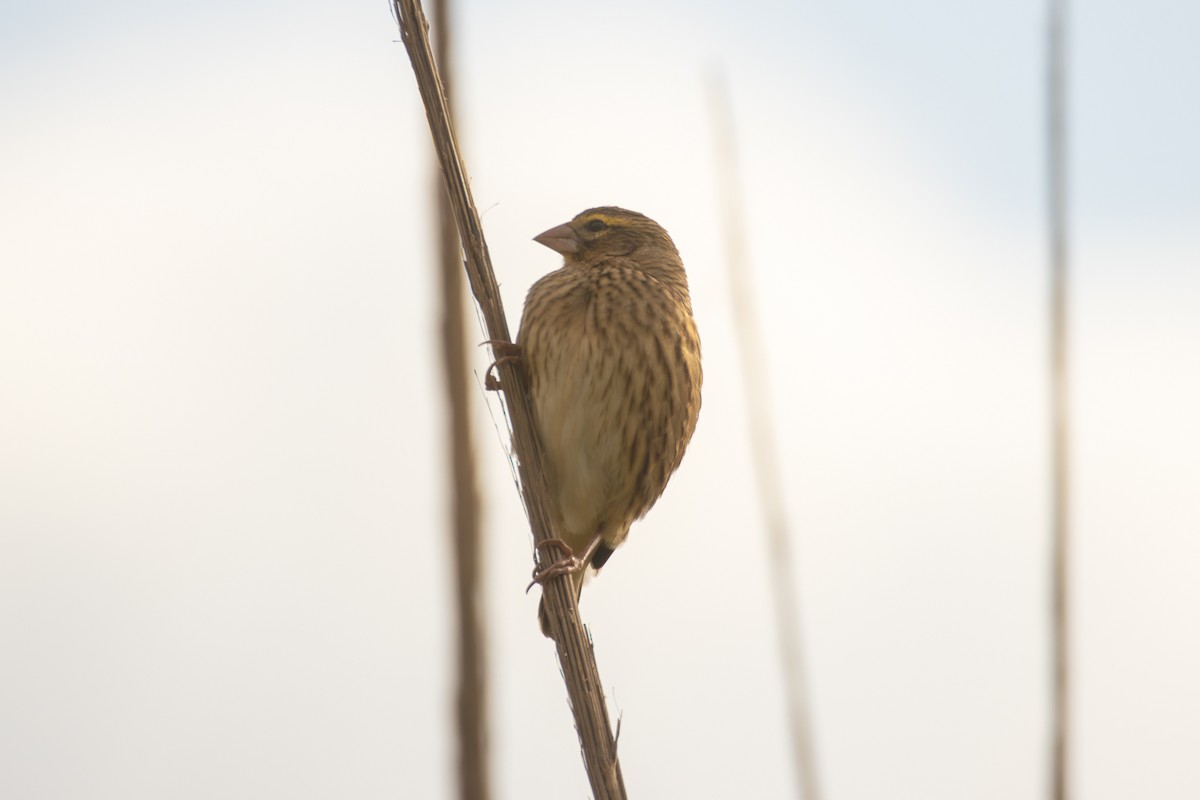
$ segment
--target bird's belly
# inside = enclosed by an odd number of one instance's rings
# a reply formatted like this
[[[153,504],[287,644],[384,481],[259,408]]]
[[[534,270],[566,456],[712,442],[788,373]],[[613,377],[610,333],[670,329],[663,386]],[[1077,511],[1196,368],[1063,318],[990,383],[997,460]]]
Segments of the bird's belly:
[[[605,529],[616,525],[619,520],[609,519],[622,474],[629,470],[621,462],[621,435],[612,426],[631,422],[619,418],[618,398],[610,379],[600,374],[588,358],[563,359],[555,381],[540,388],[534,398],[553,490],[556,496],[564,528],[562,535],[576,550],[585,547],[596,534],[612,534]]]

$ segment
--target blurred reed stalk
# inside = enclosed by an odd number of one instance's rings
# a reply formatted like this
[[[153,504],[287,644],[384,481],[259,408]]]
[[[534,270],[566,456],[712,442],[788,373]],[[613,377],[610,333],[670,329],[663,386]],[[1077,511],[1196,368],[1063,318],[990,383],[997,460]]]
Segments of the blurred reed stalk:
[[[714,134],[719,196],[723,199],[720,214],[723,221],[734,323],[741,356],[751,447],[765,529],[771,584],[787,704],[787,719],[790,733],[795,786],[801,800],[821,800],[819,787],[798,608],[798,591],[775,442],[774,426],[770,409],[768,380],[764,369],[765,353],[753,296],[753,277],[746,246],[744,205],[741,194],[732,112],[725,80],[715,72],[709,78],[709,95]]]
[[[448,437],[450,461],[452,539],[458,640],[458,664],[456,708],[459,796],[462,800],[487,800],[490,796],[488,749],[487,656],[482,615],[483,575],[480,565],[480,512],[468,401],[468,361],[461,246],[439,169],[435,169],[433,189],[438,216],[438,257],[440,265],[441,337],[448,407]],[[452,62],[449,0],[437,0],[434,6],[436,49],[443,65],[442,77],[448,104],[452,107],[451,74]]]
[[[465,269],[491,341],[512,342],[490,258],[449,113],[444,88],[427,36],[428,24],[418,0],[391,0],[392,9],[407,50],[426,113],[447,193],[465,255]],[[543,590],[552,635],[577,728],[589,780],[596,800],[624,800],[626,795],[609,717],[590,639],[582,626],[570,577],[560,576],[545,582]],[[541,544],[559,535],[554,527],[540,445],[533,422],[527,377],[519,361],[501,360],[497,366],[512,428],[512,447],[517,458],[522,492],[534,539],[536,562]]]
[[[1065,46],[1066,0],[1049,0],[1047,51],[1047,134],[1050,285],[1050,408],[1052,424],[1052,735],[1051,798],[1065,800],[1069,795],[1069,775],[1071,750],[1070,701],[1070,519],[1069,406],[1067,322],[1068,305],[1067,260],[1067,204]]]

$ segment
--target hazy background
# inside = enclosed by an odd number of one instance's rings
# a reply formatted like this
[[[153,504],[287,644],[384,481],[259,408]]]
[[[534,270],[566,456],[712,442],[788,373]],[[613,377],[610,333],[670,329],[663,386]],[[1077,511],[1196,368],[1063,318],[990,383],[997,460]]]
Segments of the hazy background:
[[[0,12],[0,796],[7,798],[448,798],[454,781],[442,377],[436,359],[429,137],[405,52],[385,2],[4,3]],[[688,265],[705,355],[705,405],[689,454],[662,500],[584,597],[632,798],[785,798],[791,790],[781,693],[723,261],[704,71],[723,64],[737,115],[750,239],[801,580],[820,762],[828,800],[1041,798],[1047,778],[1048,487],[1042,2],[649,3],[456,3],[462,140],[513,326],[528,286],[558,260],[529,238],[592,205],[616,203],[648,213],[671,231]],[[1079,798],[1200,798],[1200,422],[1200,48],[1200,6],[1181,0],[1072,3],[1070,91],[1077,779]],[[537,631],[527,531],[507,465],[497,400],[478,392],[473,402],[485,501],[496,797],[586,797],[587,785],[552,646]]]

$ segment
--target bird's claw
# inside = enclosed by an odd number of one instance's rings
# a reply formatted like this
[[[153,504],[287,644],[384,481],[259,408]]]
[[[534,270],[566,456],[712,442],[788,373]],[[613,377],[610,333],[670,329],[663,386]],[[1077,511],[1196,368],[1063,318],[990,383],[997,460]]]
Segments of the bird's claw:
[[[533,571],[532,580],[527,587],[527,592],[536,584],[543,584],[550,579],[565,575],[573,575],[585,566],[585,562],[577,557],[571,547],[563,540],[558,537],[535,543],[535,549],[546,547],[558,550],[563,553],[562,557],[544,566],[535,567]]]
[[[493,373],[500,364],[507,362],[514,362],[519,361],[521,353],[521,347],[514,343],[501,340],[486,340],[483,344],[490,345],[496,358],[494,362],[490,365],[485,373],[484,384],[485,389],[489,391],[499,391],[503,388],[501,382]]]
[[[486,340],[480,345],[491,345],[493,353],[499,358],[518,358],[521,354],[522,349],[520,345],[504,340]]]

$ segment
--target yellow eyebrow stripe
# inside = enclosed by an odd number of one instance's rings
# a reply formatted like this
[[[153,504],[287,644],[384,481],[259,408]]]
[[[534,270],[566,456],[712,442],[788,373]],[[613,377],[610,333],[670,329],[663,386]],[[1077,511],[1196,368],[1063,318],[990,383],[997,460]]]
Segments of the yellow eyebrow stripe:
[[[611,226],[613,225],[620,224],[623,220],[619,217],[615,217],[601,213],[592,213],[585,216],[582,221],[587,222],[593,220],[600,220]]]

